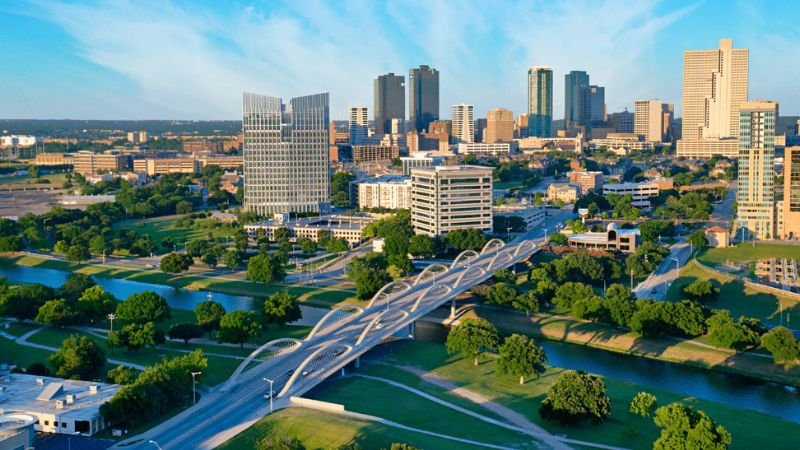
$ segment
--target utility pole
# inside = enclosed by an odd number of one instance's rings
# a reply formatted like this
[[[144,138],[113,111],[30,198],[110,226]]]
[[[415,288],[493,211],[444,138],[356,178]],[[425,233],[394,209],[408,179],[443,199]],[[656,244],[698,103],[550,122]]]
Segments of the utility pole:
[[[630,276],[630,288],[632,292],[633,290],[633,269],[631,269]]]
[[[192,379],[193,397],[193,405],[196,404],[196,376],[197,376],[203,373],[201,372],[191,372]]]
[[[110,328],[109,337],[110,339],[110,336],[113,332],[113,321],[118,317],[113,313],[109,313],[107,316],[110,322]],[[114,348],[112,343],[109,339],[109,345],[111,348],[112,355],[114,352]]]
[[[275,381],[265,378],[263,378],[263,380],[269,383],[269,391],[270,409],[270,413],[274,412],[273,411],[273,382]]]

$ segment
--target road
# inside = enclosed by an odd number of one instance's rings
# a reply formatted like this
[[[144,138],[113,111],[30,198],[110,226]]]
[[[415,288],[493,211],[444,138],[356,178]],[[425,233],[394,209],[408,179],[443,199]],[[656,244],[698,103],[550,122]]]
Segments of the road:
[[[482,254],[441,272],[399,292],[388,295],[377,295],[373,304],[359,312],[349,314],[332,312],[328,327],[323,325],[298,345],[294,344],[294,350],[275,356],[232,379],[224,386],[207,395],[197,404],[143,434],[117,444],[121,448],[148,448],[147,442],[152,438],[164,449],[190,448],[207,449],[219,445],[268,412],[269,404],[263,397],[269,385],[262,378],[274,379],[273,390],[274,407],[286,407],[290,397],[303,394],[390,336],[406,332],[410,324],[479,283],[491,277],[495,269],[508,266],[527,259],[539,250],[540,240],[489,248]],[[392,285],[399,289],[401,284]]]
[[[656,269],[648,278],[635,287],[633,292],[637,298],[648,298],[656,300],[666,300],[666,294],[670,285],[679,275],[678,266],[683,267],[691,256],[691,251],[690,244],[682,241],[670,247],[670,253],[664,259]]]
[[[734,208],[733,208],[736,198],[737,182],[734,181],[728,185],[725,198],[720,202],[714,205],[711,217],[708,222],[709,227],[712,226],[719,226],[722,228],[727,230],[734,215]]]

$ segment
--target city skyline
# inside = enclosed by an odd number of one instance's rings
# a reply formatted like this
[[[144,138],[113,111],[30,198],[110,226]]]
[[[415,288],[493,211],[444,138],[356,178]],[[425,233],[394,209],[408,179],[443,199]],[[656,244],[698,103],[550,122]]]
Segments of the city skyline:
[[[7,69],[0,91],[0,118],[235,119],[241,113],[238,100],[243,91],[302,95],[306,92],[331,92],[331,117],[344,120],[351,105],[372,105],[372,79],[387,72],[405,74],[411,68],[427,64],[441,73],[440,104],[474,103],[477,118],[496,107],[508,108],[518,114],[527,111],[527,69],[544,64],[554,69],[554,118],[564,117],[563,76],[571,70],[584,70],[592,75],[592,82],[605,87],[608,112],[631,110],[635,99],[658,98],[675,105],[679,116],[681,109],[681,64],[684,50],[713,48],[720,38],[731,37],[740,47],[751,49],[750,97],[780,100],[785,115],[800,114],[800,93],[792,86],[799,63],[783,56],[800,53],[796,26],[791,23],[800,6],[792,4],[725,3],[718,1],[639,4],[632,6],[613,1],[564,6],[550,2],[499,5],[488,12],[473,4],[433,3],[430,10],[397,3],[385,5],[283,3],[227,4],[168,2],[81,2],[71,5],[56,1],[36,0],[0,5],[0,26],[4,31],[7,57],[18,62]],[[568,22],[584,32],[557,34]],[[470,32],[445,35],[441,30],[461,28]],[[260,42],[250,39],[252,35],[273,36]],[[706,24],[703,17],[713,13],[716,20]],[[325,70],[309,70],[310,64],[325,66]],[[504,27],[511,18],[520,26]]]

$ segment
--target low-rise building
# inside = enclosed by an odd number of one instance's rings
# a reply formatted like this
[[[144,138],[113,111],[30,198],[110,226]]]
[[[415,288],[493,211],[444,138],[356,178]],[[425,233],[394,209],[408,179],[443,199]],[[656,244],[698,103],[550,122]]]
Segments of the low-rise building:
[[[800,259],[773,258],[757,260],[755,271],[755,275],[765,281],[778,284],[782,286],[793,287],[800,287]]]
[[[492,156],[496,157],[509,155],[512,151],[512,146],[508,143],[459,143],[457,146],[457,151],[459,155],[465,155],[470,154],[478,156]]]
[[[197,159],[200,161],[201,168],[210,165],[218,166],[223,169],[235,169],[243,167],[243,156],[227,155],[215,155],[211,156],[203,156]]]
[[[730,243],[730,236],[727,230],[721,227],[717,226],[713,226],[705,230],[705,235],[709,246],[713,248],[719,248],[728,247]]]
[[[183,141],[183,148],[185,152],[194,153],[222,153],[224,150],[224,144],[222,140],[216,139],[192,139]]]
[[[590,232],[575,234],[568,236],[568,245],[576,248],[602,250],[614,250],[626,253],[634,253],[641,240],[640,230],[638,228],[630,229],[620,229],[616,223],[610,223],[605,232]]]
[[[4,410],[36,417],[37,422],[34,426],[35,430],[40,432],[91,435],[105,429],[107,424],[100,414],[100,406],[110,400],[120,389],[118,385],[12,373],[0,378],[0,400],[0,404]]]
[[[461,165],[413,169],[411,173],[412,186],[411,207],[411,216],[412,224],[416,232],[432,236],[438,236],[457,229],[472,228],[487,232],[492,230],[492,167]]]
[[[334,238],[343,238],[353,247],[362,241],[362,230],[368,224],[376,220],[374,216],[368,215],[346,216],[331,215],[318,217],[287,220],[281,216],[275,219],[253,224],[244,225],[245,230],[251,239],[255,239],[262,234],[268,239],[274,240],[274,231],[284,227],[288,229],[292,240],[300,238],[305,238],[318,241],[320,231],[325,230]]]
[[[395,145],[354,145],[352,148],[352,161],[355,163],[390,161],[399,157],[399,147]]]
[[[609,133],[605,138],[593,139],[589,142],[589,148],[596,149],[603,148],[618,155],[626,155],[632,151],[638,151],[653,150],[654,146],[653,142],[643,140],[641,136],[633,133]]]
[[[34,165],[39,166],[56,166],[71,165],[73,162],[73,155],[68,153],[40,153],[35,156]]]
[[[0,415],[0,449],[7,449],[22,450],[33,449],[36,433],[34,428],[37,420],[34,416],[26,414],[9,413]]]
[[[114,151],[110,151],[103,153],[96,153],[89,151],[78,151],[72,156],[73,172],[83,175],[92,175],[104,172],[117,172],[129,168],[130,157]]]
[[[519,151],[527,153],[532,152],[566,151],[581,152],[583,149],[583,135],[579,134],[574,137],[530,137],[514,139],[515,144]]]
[[[358,182],[358,206],[363,209],[372,208],[403,209],[410,209],[411,203],[411,181],[409,177],[387,176]]]
[[[547,186],[547,200],[555,202],[560,201],[567,203],[575,203],[581,196],[581,186],[568,183],[553,183]]]
[[[591,191],[600,192],[603,187],[603,172],[597,171],[576,171],[574,170],[568,173],[568,178],[570,183],[580,185],[582,194],[586,194]]]
[[[144,173],[149,176],[153,176],[172,173],[177,173],[194,174],[199,172],[201,165],[199,160],[192,158],[160,158],[158,159],[150,158],[144,159],[134,159],[133,172]]]
[[[638,183],[628,182],[630,183],[608,184],[603,187],[603,195],[615,194],[620,195],[632,195],[632,205],[639,208],[650,208],[650,198],[658,196],[660,191],[658,185],[647,182]]]
[[[660,192],[674,189],[674,182],[672,178],[664,177],[659,177],[652,179],[648,180],[648,183],[653,184],[657,186]]]
[[[412,168],[428,168],[436,166],[443,165],[445,161],[445,156],[436,156],[432,153],[422,152],[416,152],[406,157],[400,157],[403,173],[405,176],[410,176]]]
[[[504,216],[508,217],[515,216],[520,217],[526,222],[526,231],[530,230],[544,222],[546,215],[546,209],[541,206],[534,206],[530,205],[527,202],[516,204],[495,205],[493,208],[493,216]]]

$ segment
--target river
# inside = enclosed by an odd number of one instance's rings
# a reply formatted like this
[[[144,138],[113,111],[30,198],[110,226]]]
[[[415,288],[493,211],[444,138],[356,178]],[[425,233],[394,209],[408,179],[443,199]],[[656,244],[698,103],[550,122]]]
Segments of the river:
[[[604,376],[717,402],[735,407],[751,409],[782,418],[800,424],[800,394],[791,392],[781,385],[752,379],[745,377],[606,351],[567,343],[543,341],[550,365],[571,369],[582,370]],[[97,283],[118,299],[125,299],[131,294],[147,290],[154,291],[165,297],[171,308],[193,310],[198,303],[208,299],[209,293],[204,291],[193,291],[156,284],[111,278],[98,278]],[[70,273],[58,270],[12,265],[0,265],[0,274],[15,282],[40,283],[53,287],[60,287],[66,280]],[[416,324],[416,338],[443,343],[447,330],[444,326],[420,321]],[[228,311],[240,309],[250,310],[254,300],[250,297],[213,293],[210,298],[221,303]],[[313,325],[328,309],[302,306],[304,318],[298,325]]]

